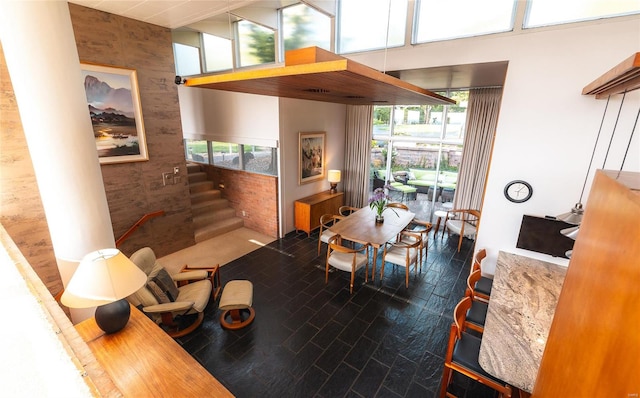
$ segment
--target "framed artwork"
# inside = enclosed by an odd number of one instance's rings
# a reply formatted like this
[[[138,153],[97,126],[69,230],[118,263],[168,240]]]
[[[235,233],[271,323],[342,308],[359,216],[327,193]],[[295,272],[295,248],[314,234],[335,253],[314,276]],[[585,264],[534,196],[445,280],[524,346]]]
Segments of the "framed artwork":
[[[303,184],[324,179],[325,175],[325,132],[299,132],[299,184]]]
[[[81,63],[85,91],[99,160],[101,164],[146,161],[148,157],[136,70],[85,63]]]

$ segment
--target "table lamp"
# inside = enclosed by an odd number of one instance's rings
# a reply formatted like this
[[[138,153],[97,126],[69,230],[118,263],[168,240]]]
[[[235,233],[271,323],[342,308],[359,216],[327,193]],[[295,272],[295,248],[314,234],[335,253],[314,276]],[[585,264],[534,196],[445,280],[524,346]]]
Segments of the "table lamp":
[[[328,173],[328,180],[330,184],[330,193],[333,193],[332,194],[337,192],[337,183],[339,183],[341,179],[341,171],[339,170],[329,170]]]
[[[130,314],[130,306],[125,298],[140,289],[147,281],[147,275],[141,270],[128,258],[117,249],[113,248],[96,250],[84,256],[77,269],[71,278],[61,298],[61,302],[69,308],[85,308],[97,306],[95,313],[95,320],[99,327],[107,333],[114,333],[122,329],[127,324]]]

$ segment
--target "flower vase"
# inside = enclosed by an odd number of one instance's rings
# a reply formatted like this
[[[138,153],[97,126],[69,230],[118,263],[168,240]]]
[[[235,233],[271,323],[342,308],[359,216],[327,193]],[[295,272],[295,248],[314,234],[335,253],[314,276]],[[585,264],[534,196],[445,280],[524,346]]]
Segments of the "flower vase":
[[[381,214],[377,214],[375,218],[376,225],[377,224],[382,224],[384,221],[384,216]]]

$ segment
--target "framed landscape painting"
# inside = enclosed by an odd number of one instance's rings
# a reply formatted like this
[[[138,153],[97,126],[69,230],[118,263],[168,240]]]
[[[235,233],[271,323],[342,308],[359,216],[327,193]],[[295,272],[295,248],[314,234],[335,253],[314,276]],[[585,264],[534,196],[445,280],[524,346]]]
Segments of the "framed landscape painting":
[[[299,132],[299,184],[304,184],[325,178],[325,132]]]
[[[148,156],[138,86],[136,70],[85,63],[81,63],[85,91],[99,160],[101,164],[141,161],[148,161]]]

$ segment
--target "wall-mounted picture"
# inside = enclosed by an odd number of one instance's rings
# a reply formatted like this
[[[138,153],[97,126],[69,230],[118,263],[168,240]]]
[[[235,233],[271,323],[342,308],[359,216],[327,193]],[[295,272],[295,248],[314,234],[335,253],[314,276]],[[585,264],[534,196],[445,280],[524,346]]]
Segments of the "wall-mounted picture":
[[[82,72],[90,117],[99,158],[101,164],[141,161],[147,161],[148,157],[136,71],[132,69],[114,67],[85,63],[81,63]]]
[[[303,184],[319,180],[324,179],[325,175],[325,132],[301,132],[299,135],[299,184]]]

